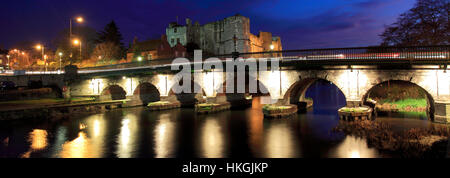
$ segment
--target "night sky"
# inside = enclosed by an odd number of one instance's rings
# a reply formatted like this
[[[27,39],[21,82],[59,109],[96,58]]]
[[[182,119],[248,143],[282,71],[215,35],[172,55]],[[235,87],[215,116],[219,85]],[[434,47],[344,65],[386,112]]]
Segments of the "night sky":
[[[2,2],[0,6],[0,47],[8,48],[19,42],[28,41],[50,43],[55,36],[62,30],[69,27],[69,19],[78,15],[83,16],[86,20],[85,24],[100,31],[110,20],[115,20],[124,37],[124,43],[128,46],[135,35],[141,40],[152,38],[158,38],[165,33],[165,29],[169,22],[176,21],[177,15],[181,24],[185,24],[186,17],[203,24],[234,15],[238,13],[250,18],[251,32],[256,35],[260,31],[268,31],[281,38],[284,49],[297,49],[339,47],[365,46],[378,44],[380,40],[379,35],[383,30],[385,25],[393,23],[399,15],[414,6],[415,0],[191,0],[130,0],[124,1],[100,0],[12,0]]]

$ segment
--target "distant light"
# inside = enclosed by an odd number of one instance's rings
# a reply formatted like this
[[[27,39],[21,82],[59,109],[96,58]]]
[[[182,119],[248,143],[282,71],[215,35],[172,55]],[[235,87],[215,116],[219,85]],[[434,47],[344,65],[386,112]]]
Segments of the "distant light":
[[[274,50],[274,45],[272,45],[274,44],[270,45],[270,49],[273,50]]]
[[[61,56],[64,54],[61,52],[59,52],[58,55]]]
[[[121,78],[125,80],[127,78],[124,76]]]
[[[20,53],[23,55],[25,55],[25,52]]]
[[[77,22],[81,23],[85,20],[81,17],[77,17],[76,20]]]
[[[41,45],[37,45],[36,48],[37,49],[39,50],[43,47]]]
[[[360,153],[357,151],[355,150],[350,153],[350,158],[361,158]]]
[[[72,41],[74,42],[73,43],[76,45],[77,45],[81,42],[77,39],[76,39]]]
[[[142,57],[139,56],[137,59],[139,60],[137,61],[142,61]]]

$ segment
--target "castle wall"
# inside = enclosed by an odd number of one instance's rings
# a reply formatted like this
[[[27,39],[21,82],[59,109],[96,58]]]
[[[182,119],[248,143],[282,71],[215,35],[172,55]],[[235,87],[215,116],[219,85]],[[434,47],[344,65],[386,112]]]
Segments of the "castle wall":
[[[175,45],[171,43],[171,39],[182,38],[186,40],[182,45],[185,45],[190,42],[195,43],[207,54],[230,54],[236,51],[241,53],[266,51],[270,50],[270,45],[274,44],[277,48],[277,49],[281,49],[281,42],[279,41],[275,43],[271,40],[275,39],[270,32],[262,32],[257,36],[250,33],[250,22],[249,18],[240,15],[236,15],[224,19],[203,25],[199,25],[198,22],[192,25],[190,19],[186,19],[186,26],[183,26],[171,24],[166,30],[168,40],[172,47]],[[181,27],[185,27],[182,32],[174,33],[174,28],[181,29]],[[235,35],[237,39],[236,44],[236,47],[233,39]]]

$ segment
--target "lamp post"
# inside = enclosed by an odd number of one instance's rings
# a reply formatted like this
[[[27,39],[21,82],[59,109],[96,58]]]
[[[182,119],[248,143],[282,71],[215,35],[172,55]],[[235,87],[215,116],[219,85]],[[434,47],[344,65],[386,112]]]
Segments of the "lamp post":
[[[79,47],[80,51],[80,63],[82,59],[82,44],[81,40],[75,39],[73,42],[74,45],[79,45],[80,49]]]
[[[98,61],[100,61],[104,64],[106,63],[103,61],[102,60],[102,56],[100,54],[98,57]],[[95,66],[97,66],[98,62],[97,62]]]
[[[73,27],[72,22],[73,18],[70,18],[70,25],[69,32],[70,30],[69,35],[69,43],[72,43],[72,35],[73,37],[72,30],[72,25]],[[76,22],[81,23],[85,20],[81,17],[77,17],[75,18]],[[72,50],[70,50],[70,60],[72,57]],[[68,45],[71,46],[71,45],[72,44]]]
[[[42,57],[43,61],[44,60],[44,64],[47,71],[46,62],[47,64],[46,59],[44,59],[44,55],[45,49],[43,48],[46,48],[42,45],[38,44],[36,47],[37,50],[41,50],[42,51],[42,55],[41,53]]]
[[[44,62],[45,68],[45,72],[49,71],[47,70],[48,66],[47,59],[47,55],[44,55],[44,60],[45,64]]]
[[[63,71],[62,70],[62,57],[63,53],[61,52],[58,53],[58,54],[60,58],[60,64],[59,69],[60,67],[59,72]]]
[[[8,60],[7,63],[7,68],[10,69],[9,67],[10,59],[10,55],[8,55],[6,56]]]

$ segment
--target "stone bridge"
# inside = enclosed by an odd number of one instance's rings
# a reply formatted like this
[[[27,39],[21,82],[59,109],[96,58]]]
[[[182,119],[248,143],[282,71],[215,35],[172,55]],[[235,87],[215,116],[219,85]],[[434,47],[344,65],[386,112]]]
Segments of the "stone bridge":
[[[280,68],[275,70],[269,68],[263,71],[246,72],[245,93],[224,93],[231,82],[236,84],[235,72],[227,72],[223,70],[193,70],[190,82],[193,88],[199,88],[198,92],[176,94],[173,90],[174,86],[180,82],[180,78],[176,76],[176,72],[170,70],[165,67],[134,68],[111,71],[107,70],[83,73],[78,72],[74,80],[68,82],[63,75],[29,75],[0,77],[0,81],[12,81],[19,85],[26,85],[28,80],[41,80],[44,86],[49,85],[67,88],[65,96],[76,97],[95,97],[99,100],[108,100],[129,99],[128,106],[144,105],[150,102],[159,101],[178,101],[184,106],[191,106],[196,103],[208,101],[221,102],[228,102],[234,105],[245,103],[246,96],[260,94],[265,103],[294,104],[305,99],[305,93],[309,86],[318,80],[325,80],[337,86],[344,95],[349,106],[361,105],[365,103],[369,90],[382,83],[392,81],[401,81],[408,82],[426,91],[428,104],[427,111],[429,119],[444,122],[450,121],[450,74],[447,70],[448,59],[442,60],[397,60],[381,60],[373,61],[350,59],[352,60],[315,60],[281,61]],[[257,92],[250,92],[248,83],[253,82],[258,84]]]

